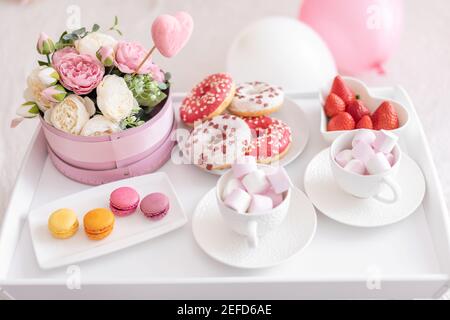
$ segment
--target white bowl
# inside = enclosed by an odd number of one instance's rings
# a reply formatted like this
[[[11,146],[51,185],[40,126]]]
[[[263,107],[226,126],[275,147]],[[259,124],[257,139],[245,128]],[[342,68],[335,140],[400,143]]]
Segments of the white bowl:
[[[400,137],[402,133],[405,129],[409,122],[409,114],[406,108],[401,104],[395,101],[379,97],[375,97],[370,95],[368,87],[361,81],[357,79],[349,77],[343,77],[344,81],[355,94],[360,96],[360,99],[372,114],[385,100],[391,102],[398,114],[399,122],[399,128],[391,131]],[[328,118],[325,113],[324,108],[325,103],[332,86],[332,81],[326,86],[319,91],[319,98],[322,106],[321,111],[321,116],[320,131],[325,141],[331,144],[335,139],[344,133],[352,131],[353,130],[331,131],[327,131]]]

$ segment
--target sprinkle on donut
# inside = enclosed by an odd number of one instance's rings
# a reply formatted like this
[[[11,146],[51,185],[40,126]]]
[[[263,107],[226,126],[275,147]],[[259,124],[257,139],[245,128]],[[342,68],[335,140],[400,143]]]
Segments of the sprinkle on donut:
[[[267,164],[280,159],[287,153],[292,141],[291,128],[285,123],[278,119],[263,116],[261,117],[254,117],[244,118],[244,119],[252,131],[252,141],[246,155],[251,155],[257,158],[258,162]]]
[[[212,118],[217,115],[220,115],[229,105],[235,93],[235,86],[230,75],[223,73],[218,73],[209,76],[195,86],[187,97],[183,101],[180,108],[180,116],[183,122],[189,126],[193,126],[197,121],[201,121]]]
[[[183,156],[191,163],[207,170],[219,170],[229,168],[239,158],[244,156],[249,147],[252,137],[251,130],[244,120],[234,115],[224,114],[210,119],[195,127],[186,141],[182,146]]]
[[[284,93],[281,88],[259,81],[255,81],[253,82],[249,82],[238,85],[236,89],[236,93],[229,108],[230,112],[237,115],[247,117],[252,117],[268,115],[278,110],[282,105],[284,101]]]

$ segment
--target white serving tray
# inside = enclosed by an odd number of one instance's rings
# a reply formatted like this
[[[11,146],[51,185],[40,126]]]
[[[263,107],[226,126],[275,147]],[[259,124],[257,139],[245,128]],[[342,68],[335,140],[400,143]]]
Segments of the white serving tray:
[[[167,175],[161,171],[151,174],[122,180],[91,188],[59,199],[32,210],[29,214],[28,221],[36,257],[39,265],[42,269],[48,269],[76,263],[130,247],[137,244],[162,235],[179,228],[187,222],[187,218],[175,191]],[[117,188],[123,186],[133,187],[140,195],[141,199],[148,194],[156,192],[162,192],[170,199],[170,212],[162,219],[156,221],[146,218],[138,208],[134,214],[126,217],[116,217],[113,233],[101,241],[93,241],[88,239],[83,230],[82,222],[84,214],[92,209],[102,207],[109,208],[109,195]],[[48,217],[51,212],[66,207],[74,210],[78,216],[80,223],[80,230],[73,237],[63,240],[55,240],[48,230]]]
[[[9,207],[4,216],[0,237],[0,288],[7,296],[17,298],[139,298],[195,299],[199,298],[266,299],[333,298],[438,298],[450,287],[450,242],[449,219],[442,192],[422,127],[410,99],[401,87],[372,89],[374,94],[399,101],[407,107],[411,115],[411,122],[407,133],[401,142],[401,147],[419,164],[426,178],[427,192],[423,204],[411,217],[395,225],[370,230],[345,226],[319,214],[317,233],[311,244],[304,252],[287,263],[272,269],[254,271],[237,269],[220,264],[204,254],[194,241],[190,222],[177,231],[118,252],[80,263],[75,266],[46,270],[40,268],[35,258],[26,219],[29,210],[61,197],[90,188],[72,181],[59,174],[48,159],[42,132],[37,132],[16,183]],[[190,219],[197,203],[215,184],[217,177],[201,171],[191,165],[177,165],[170,162],[160,169],[169,176]],[[287,168],[294,184],[303,190],[303,177],[305,168],[314,155],[327,146],[319,133],[320,103],[316,97],[296,95],[295,99],[309,118],[310,140],[305,152]],[[180,94],[175,101],[180,102]]]

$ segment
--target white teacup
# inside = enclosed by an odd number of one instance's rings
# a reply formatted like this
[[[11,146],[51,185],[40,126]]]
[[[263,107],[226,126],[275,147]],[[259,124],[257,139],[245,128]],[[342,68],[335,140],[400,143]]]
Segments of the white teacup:
[[[231,170],[226,173],[218,180],[216,190],[216,198],[221,215],[226,223],[232,230],[241,235],[246,236],[250,247],[257,248],[259,237],[260,237],[277,228],[284,220],[288,212],[291,194],[291,188],[283,194],[283,201],[276,207],[266,212],[254,213],[240,213],[226,206],[222,198],[223,191],[227,183],[232,177],[232,172]],[[269,166],[259,165],[258,168],[268,172],[273,168]]]
[[[332,172],[337,183],[342,190],[356,197],[365,199],[369,198],[373,198],[381,202],[388,203],[394,203],[399,200],[401,193],[401,188],[395,179],[401,160],[402,153],[397,143],[392,152],[395,158],[395,162],[391,169],[382,173],[374,175],[361,175],[348,171],[343,168],[336,162],[335,158],[338,153],[346,149],[351,149],[352,141],[358,130],[355,130],[341,135],[333,142],[330,148],[330,160]],[[384,183],[386,185],[392,190],[392,197],[388,198],[380,195]],[[379,132],[375,132],[376,134],[380,134]]]

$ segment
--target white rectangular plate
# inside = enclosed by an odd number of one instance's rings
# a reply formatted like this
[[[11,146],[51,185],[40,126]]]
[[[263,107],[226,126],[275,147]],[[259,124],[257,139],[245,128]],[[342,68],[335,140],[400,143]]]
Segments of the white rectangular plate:
[[[162,235],[180,227],[187,222],[187,218],[174,189],[167,175],[161,172],[111,183],[83,191],[57,200],[31,211],[28,219],[33,245],[38,262],[41,268],[48,269],[75,263],[117,251]],[[110,236],[100,241],[89,240],[84,231],[82,223],[84,214],[91,209],[103,207],[108,208],[109,204],[109,196],[112,191],[120,186],[127,186],[135,188],[142,198],[146,195],[153,192],[161,192],[167,195],[170,201],[170,211],[163,219],[155,221],[147,218],[138,210],[132,215],[125,217],[116,217],[114,229]],[[47,227],[48,218],[51,213],[60,208],[71,208],[77,213],[80,224],[80,229],[73,237],[63,240],[53,238]]]

